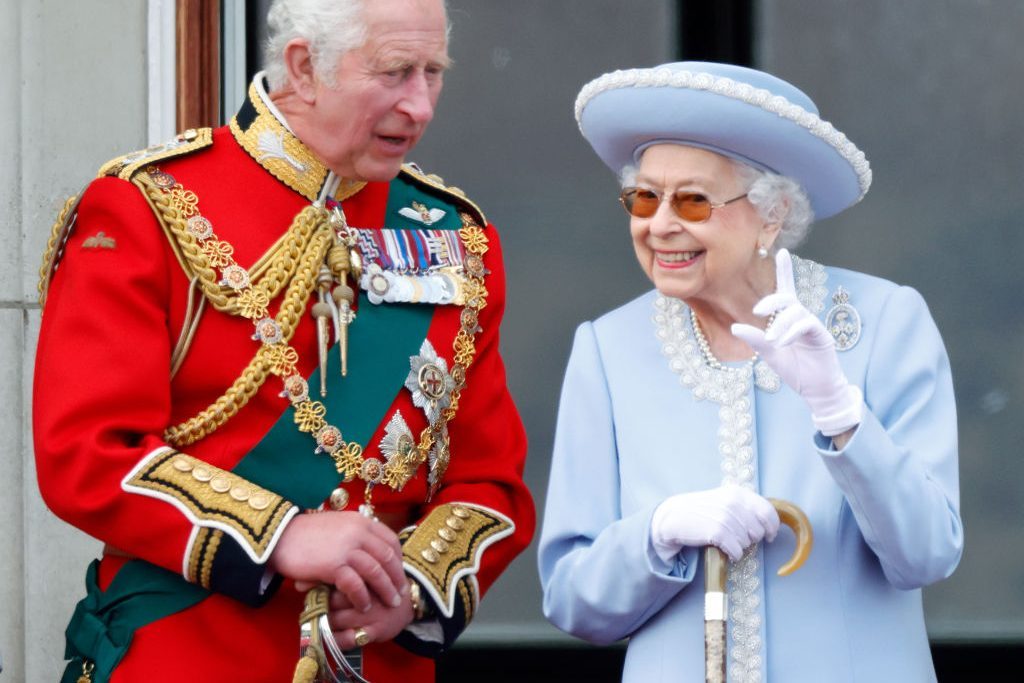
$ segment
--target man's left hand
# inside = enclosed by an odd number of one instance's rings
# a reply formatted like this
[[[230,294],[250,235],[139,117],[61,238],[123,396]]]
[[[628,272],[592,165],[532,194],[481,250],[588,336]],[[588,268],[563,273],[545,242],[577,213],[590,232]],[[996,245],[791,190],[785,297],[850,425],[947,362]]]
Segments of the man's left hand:
[[[357,647],[356,638],[356,631],[362,628],[370,642],[381,642],[391,640],[412,622],[414,614],[408,585],[401,592],[402,603],[396,607],[387,606],[378,599],[373,599],[369,610],[365,612],[355,608],[347,597],[339,591],[331,590],[328,617],[338,645],[345,651]]]

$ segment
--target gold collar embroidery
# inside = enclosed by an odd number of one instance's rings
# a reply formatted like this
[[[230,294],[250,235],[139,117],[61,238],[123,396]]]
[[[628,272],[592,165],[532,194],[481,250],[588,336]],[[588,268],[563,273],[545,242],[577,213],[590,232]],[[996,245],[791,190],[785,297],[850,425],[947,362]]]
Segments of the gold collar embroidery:
[[[229,125],[236,140],[254,160],[280,181],[312,202],[317,200],[326,183],[332,176],[329,169],[297,138],[269,107],[254,79],[249,88],[247,99]]]

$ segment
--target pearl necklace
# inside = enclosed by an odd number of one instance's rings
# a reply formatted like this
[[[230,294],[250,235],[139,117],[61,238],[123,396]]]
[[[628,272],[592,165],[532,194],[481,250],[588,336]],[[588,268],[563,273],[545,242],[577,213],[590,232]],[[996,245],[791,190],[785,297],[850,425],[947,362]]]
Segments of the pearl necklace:
[[[705,363],[710,367],[716,370],[733,372],[742,370],[738,368],[728,366],[722,363],[712,352],[709,341],[704,334],[694,309],[689,306],[689,311],[694,337]],[[753,368],[755,384],[763,390],[773,393],[781,389],[781,381],[778,375],[766,364],[759,361],[759,354],[755,352],[753,356],[744,364],[745,368]],[[774,322],[777,313],[773,312],[769,318],[766,326],[767,330]]]

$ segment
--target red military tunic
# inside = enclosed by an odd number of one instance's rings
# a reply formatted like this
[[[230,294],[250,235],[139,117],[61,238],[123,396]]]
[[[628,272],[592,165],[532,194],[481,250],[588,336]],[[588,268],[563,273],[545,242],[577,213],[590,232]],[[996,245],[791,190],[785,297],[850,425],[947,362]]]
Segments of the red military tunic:
[[[198,241],[176,235],[167,217],[195,211],[213,226],[215,248],[234,247],[229,257],[255,279],[266,275],[266,264],[287,262],[281,237],[333,176],[283,127],[256,86],[232,126],[182,137],[174,145],[114,160],[71,209],[44,283],[45,300],[34,384],[34,433],[39,483],[44,500],[59,517],[108,544],[98,570],[98,590],[105,591],[131,557],[188,579],[172,579],[191,591],[195,583],[209,590],[186,607],[137,626],[110,679],[116,681],[290,680],[298,657],[298,620],[304,597],[287,582],[260,595],[263,564],[290,518],[303,508],[281,490],[319,496],[337,485],[353,510],[362,502],[366,482],[358,477],[347,483],[330,466],[313,477],[302,471],[318,442],[280,418],[294,410],[274,373],[240,388],[249,400],[229,399],[224,424],[201,430],[193,443],[168,443],[167,430],[205,410],[241,376],[261,348],[251,319],[219,310],[213,295],[200,308],[201,286],[189,284],[196,272]],[[349,226],[371,229],[405,225],[393,209],[395,192],[409,192],[484,229],[459,233],[482,245],[484,298],[470,327],[459,303],[371,303],[362,295],[349,331],[355,343],[370,306],[382,307],[374,339],[388,341],[388,307],[430,306],[425,338],[448,369],[456,367],[459,348],[466,372],[454,415],[443,426],[451,442],[447,469],[432,456],[399,491],[379,483],[373,487],[373,505],[381,519],[403,533],[407,571],[420,582],[440,624],[444,642],[429,642],[403,632],[402,643],[429,655],[447,647],[471,619],[477,600],[532,537],[534,508],[522,478],[526,439],[507,387],[497,343],[505,286],[497,234],[469,202],[411,167],[392,183],[342,183],[337,193]],[[380,458],[389,423],[399,412],[414,440],[436,421],[399,376],[373,373],[379,353],[348,358],[353,375],[365,368],[363,386],[329,373],[329,392],[360,392],[371,386],[388,398],[372,417],[363,456]],[[433,680],[433,662],[393,643],[372,643],[364,649],[364,675],[374,683]],[[308,310],[317,299],[315,292],[294,316],[295,370],[308,379],[317,367],[316,323]],[[284,461],[262,466],[262,482],[232,473],[279,422],[287,446]],[[456,506],[461,520],[450,554],[430,550]],[[302,273],[293,274],[267,305],[270,316],[277,315],[289,283]],[[397,360],[407,368],[425,339],[403,340],[411,352]],[[327,414],[326,420],[346,434],[346,414]],[[177,192],[160,192],[151,181],[169,179]],[[427,490],[430,463],[438,479],[432,497]],[[126,639],[112,627],[98,626],[104,637]],[[310,400],[319,399],[318,382],[310,381]],[[468,364],[464,340],[472,332]],[[302,477],[318,482],[309,490]],[[233,294],[222,282],[218,293]]]

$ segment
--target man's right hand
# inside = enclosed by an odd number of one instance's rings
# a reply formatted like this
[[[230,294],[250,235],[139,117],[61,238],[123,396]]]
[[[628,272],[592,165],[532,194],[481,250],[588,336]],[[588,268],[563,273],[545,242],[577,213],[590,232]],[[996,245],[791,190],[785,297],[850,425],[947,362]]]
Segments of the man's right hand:
[[[292,519],[282,534],[268,562],[268,569],[294,580],[300,590],[323,582],[346,596],[355,609],[366,612],[371,608],[373,592],[383,604],[397,606],[402,603],[402,593],[407,583],[403,567],[401,545],[396,534],[384,524],[356,512],[325,511],[313,514],[299,515]]]

